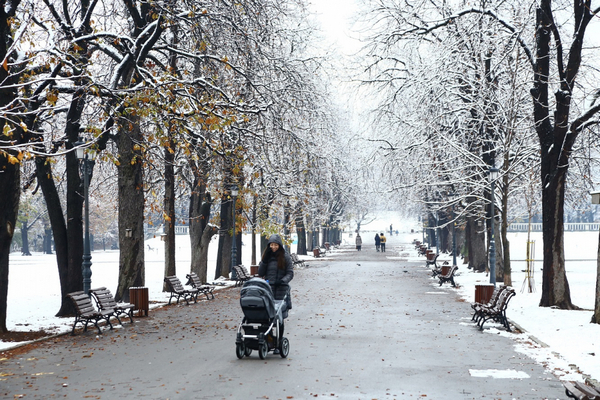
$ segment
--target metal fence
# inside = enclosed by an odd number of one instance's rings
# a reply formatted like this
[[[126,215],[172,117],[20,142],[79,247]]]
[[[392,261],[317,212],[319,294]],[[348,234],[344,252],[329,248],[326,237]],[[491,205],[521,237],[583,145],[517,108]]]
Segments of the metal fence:
[[[564,223],[564,231],[594,231],[598,232],[600,228],[600,223]],[[509,225],[508,230],[510,232],[527,232],[529,224],[527,223],[513,223]],[[531,223],[531,232],[542,232],[542,223]]]

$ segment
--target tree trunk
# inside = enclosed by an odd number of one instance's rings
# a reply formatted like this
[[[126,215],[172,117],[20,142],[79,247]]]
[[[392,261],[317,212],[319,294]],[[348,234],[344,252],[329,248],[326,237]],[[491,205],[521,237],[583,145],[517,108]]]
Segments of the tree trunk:
[[[175,250],[175,226],[176,222],[175,213],[175,185],[174,162],[174,144],[169,131],[169,144],[164,148],[165,170],[164,174],[165,184],[164,209],[164,231],[166,240],[164,245],[165,253],[165,262],[164,271],[165,277],[176,275]],[[169,290],[166,282],[163,282],[163,293]]]
[[[7,332],[6,320],[7,316],[8,279],[9,271],[9,255],[17,219],[20,195],[20,165],[8,162],[6,156],[1,156],[0,161],[0,195],[0,223],[0,333]]]
[[[295,221],[297,237],[298,238],[297,247],[296,251],[298,255],[307,255],[307,241],[304,220],[301,211],[302,210],[298,210]]]
[[[139,117],[128,115],[120,120],[119,130],[117,138],[118,154],[118,200],[119,244],[120,249],[118,285],[115,296],[116,301],[129,302],[129,287],[140,287],[145,285],[144,244],[144,192],[142,154],[137,146],[143,139],[139,124]],[[126,237],[126,232],[130,228],[131,237]]]
[[[539,306],[555,306],[561,309],[578,309],[571,302],[569,285],[566,277],[564,253],[564,226],[563,222],[564,208],[564,195],[566,174],[566,168],[562,169],[551,168],[556,176],[548,182],[548,180],[543,180],[542,199],[543,221],[542,225],[543,233],[543,250],[542,295]],[[542,158],[542,177],[550,173],[547,159]]]
[[[502,198],[502,209],[501,216],[502,214],[501,227],[501,235],[503,251],[503,283],[507,286],[512,286],[511,266],[510,251],[510,245],[507,234],[508,230],[508,194],[507,196],[508,191],[509,177],[506,173],[503,178],[503,183],[502,187],[504,188]],[[508,168],[508,159],[505,162]],[[508,155],[504,156],[508,158]]]
[[[205,244],[207,247],[209,243],[203,243],[204,237],[204,232],[207,228],[210,216],[210,212],[212,201],[209,193],[206,192],[206,186],[203,179],[200,176],[200,170],[194,167],[194,174],[195,176],[190,200],[189,215],[189,225],[191,248],[191,262],[190,271],[196,273],[204,283],[207,279],[206,270],[204,272],[202,277],[202,264],[206,265],[207,261],[201,250]]]
[[[28,233],[28,220],[25,220],[21,225],[21,233],[22,247],[21,251],[22,255],[26,256],[30,256],[32,255],[29,248]]]
[[[55,316],[65,316],[74,314],[74,310],[70,300],[67,298],[67,294],[74,291],[78,291],[83,289],[83,280],[81,268],[81,260],[78,268],[69,262],[69,249],[70,241],[64,216],[60,197],[54,181],[51,166],[46,157],[39,157],[35,159],[36,169],[36,176],[44,197],[47,209],[55,244],[56,257],[61,293],[61,307]],[[83,254],[83,249],[81,244],[81,258]],[[79,231],[83,236],[83,229]],[[80,241],[84,240],[80,235]],[[75,279],[70,278],[75,275]],[[71,284],[78,285],[72,287]]]
[[[283,226],[283,235],[284,245],[285,251],[289,254],[291,254],[291,248],[289,244],[285,244],[290,240],[290,218],[291,220],[290,212],[290,208],[288,203],[286,203],[283,208],[284,217]]]
[[[9,263],[9,255],[18,215],[20,196],[20,163],[16,162],[18,154],[11,150],[3,150],[0,156],[0,332],[7,332],[6,320],[7,314],[7,306]],[[0,20],[0,58],[6,61],[4,68],[0,68],[0,108],[3,108],[14,102],[17,97],[17,81],[24,76],[15,72],[20,67],[14,64],[19,57],[13,48],[14,18],[15,12],[20,4],[20,0],[15,0],[9,4],[3,2],[3,11]],[[3,141],[9,141],[15,145],[23,142],[23,133],[19,125],[0,116],[0,127],[7,125],[13,129],[10,138],[4,137],[4,133],[0,132]],[[19,111],[13,107],[14,112]]]
[[[224,196],[221,201],[221,233],[219,237],[219,242],[217,266],[215,273],[215,280],[221,276],[229,279],[231,270],[231,264],[232,230],[233,229],[232,222],[232,200]]]
[[[53,240],[51,226],[50,228],[49,224],[45,224],[44,229],[44,254],[52,254],[52,238]]]
[[[477,272],[485,272],[487,268],[487,256],[485,242],[485,233],[478,226],[478,221],[476,221],[474,217],[469,217],[467,223],[467,238],[470,268]]]
[[[256,237],[257,215],[257,196],[253,196],[253,200],[251,228],[251,243],[252,247],[251,252],[251,265],[257,265],[256,242]]]
[[[496,257],[496,264],[495,268],[496,274],[496,282],[502,282],[504,277],[504,266],[503,245],[502,238],[500,233],[501,229],[501,224],[496,218],[494,226],[495,232],[494,236],[496,240],[495,239]]]
[[[593,314],[590,322],[593,323],[600,324],[600,234],[599,236],[599,241],[597,253],[597,273],[596,280],[595,301],[595,305]]]
[[[202,283],[207,281],[207,267],[209,245],[212,237],[219,233],[219,228],[213,225],[209,225],[203,230],[201,242],[199,248],[199,262],[196,264],[194,264],[194,269],[191,271],[194,272],[198,275]]]

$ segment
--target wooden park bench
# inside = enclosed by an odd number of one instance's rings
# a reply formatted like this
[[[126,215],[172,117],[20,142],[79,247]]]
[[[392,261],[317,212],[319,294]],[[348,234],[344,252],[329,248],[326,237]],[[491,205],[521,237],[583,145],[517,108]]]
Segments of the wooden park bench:
[[[443,283],[450,282],[454,288],[456,285],[454,279],[455,272],[458,270],[458,266],[451,266],[453,267],[449,267],[446,273],[440,272],[437,276],[439,280],[439,286],[442,286]]]
[[[472,317],[472,321],[475,321],[479,314],[481,310],[485,307],[492,308],[496,306],[500,295],[502,291],[506,289],[507,285],[501,285],[495,287],[493,292],[488,303],[484,303],[474,302],[470,304],[474,312]]]
[[[563,385],[565,388],[565,392],[568,397],[581,400],[585,400],[600,399],[600,391],[594,387],[577,381],[562,381]]]
[[[112,310],[96,310],[89,295],[88,295],[83,291],[78,291],[67,294],[75,306],[76,314],[71,334],[74,335],[75,329],[77,324],[80,323],[84,326],[84,332],[87,331],[88,323],[92,322],[97,329],[99,334],[103,334],[99,324],[99,322],[104,320],[110,326],[110,330],[114,328],[110,322],[110,317],[115,315]]]
[[[296,253],[292,253],[291,256],[292,262],[295,267],[297,265],[301,267],[305,267],[305,262],[301,259],[299,257]]]
[[[237,265],[233,267],[235,272],[236,277],[235,286],[242,286],[245,282],[254,277],[248,271],[243,265]]]
[[[102,310],[112,311],[119,322],[122,326],[122,322],[120,319],[119,315],[125,315],[129,317],[132,324],[133,322],[133,311],[136,305],[128,303],[117,303],[114,298],[110,291],[104,287],[94,289],[90,289],[90,293],[95,301],[99,311],[104,311]]]
[[[442,267],[450,266],[448,261],[444,261],[441,267],[436,263],[436,264],[434,268],[432,268],[432,276],[435,277],[440,274],[442,273]]]
[[[318,247],[315,247],[313,250],[313,256],[316,258],[318,258],[326,254],[326,249]]]
[[[167,284],[168,289],[170,293],[170,296],[168,304],[170,305],[173,298],[177,298],[177,304],[179,304],[180,299],[183,298],[189,306],[189,300],[193,299],[196,304],[199,291],[196,289],[192,289],[188,290],[184,288],[181,282],[177,276],[168,276],[163,279]]]
[[[195,272],[191,272],[191,273],[186,275],[187,281],[186,285],[192,286],[193,288],[198,290],[198,292],[203,294],[206,296],[207,300],[214,299],[214,295],[213,290],[214,292],[215,287],[202,282],[198,276]]]
[[[435,255],[435,257],[431,260],[426,260],[426,267],[434,266],[432,268],[432,270],[437,270],[438,268],[437,264],[437,260],[439,257],[439,253]]]
[[[501,324],[509,331],[511,331],[509,323],[506,316],[506,310],[510,300],[516,293],[512,287],[507,287],[502,290],[498,296],[498,299],[495,306],[481,306],[476,316],[476,322],[480,329],[483,330],[483,325],[490,319]]]

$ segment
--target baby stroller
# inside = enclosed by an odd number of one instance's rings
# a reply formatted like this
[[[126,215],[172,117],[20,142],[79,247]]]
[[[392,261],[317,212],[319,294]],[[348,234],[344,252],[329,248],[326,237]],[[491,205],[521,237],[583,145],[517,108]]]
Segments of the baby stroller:
[[[253,278],[245,282],[241,290],[240,303],[244,317],[238,328],[236,340],[236,355],[240,360],[245,356],[250,356],[253,350],[258,350],[259,359],[264,359],[269,352],[277,350],[282,358],[286,358],[289,353],[289,340],[282,335],[284,322],[284,318],[287,317],[287,304],[286,299],[289,295],[289,290],[286,290],[286,296],[280,300],[275,300],[272,289],[267,281],[259,278]]]

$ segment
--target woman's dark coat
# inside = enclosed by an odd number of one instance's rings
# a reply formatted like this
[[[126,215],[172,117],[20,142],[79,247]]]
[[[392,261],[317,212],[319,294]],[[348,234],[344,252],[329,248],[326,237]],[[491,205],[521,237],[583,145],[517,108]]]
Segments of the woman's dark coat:
[[[269,239],[267,248],[263,254],[263,258],[259,264],[258,275],[268,281],[273,291],[275,299],[282,300],[289,289],[288,284],[294,277],[293,264],[290,254],[286,252],[281,239],[279,235],[272,235]],[[278,269],[278,260],[277,253],[273,253],[269,248],[270,243],[275,243],[279,244],[279,248],[278,253],[282,251],[285,258],[285,269]]]

